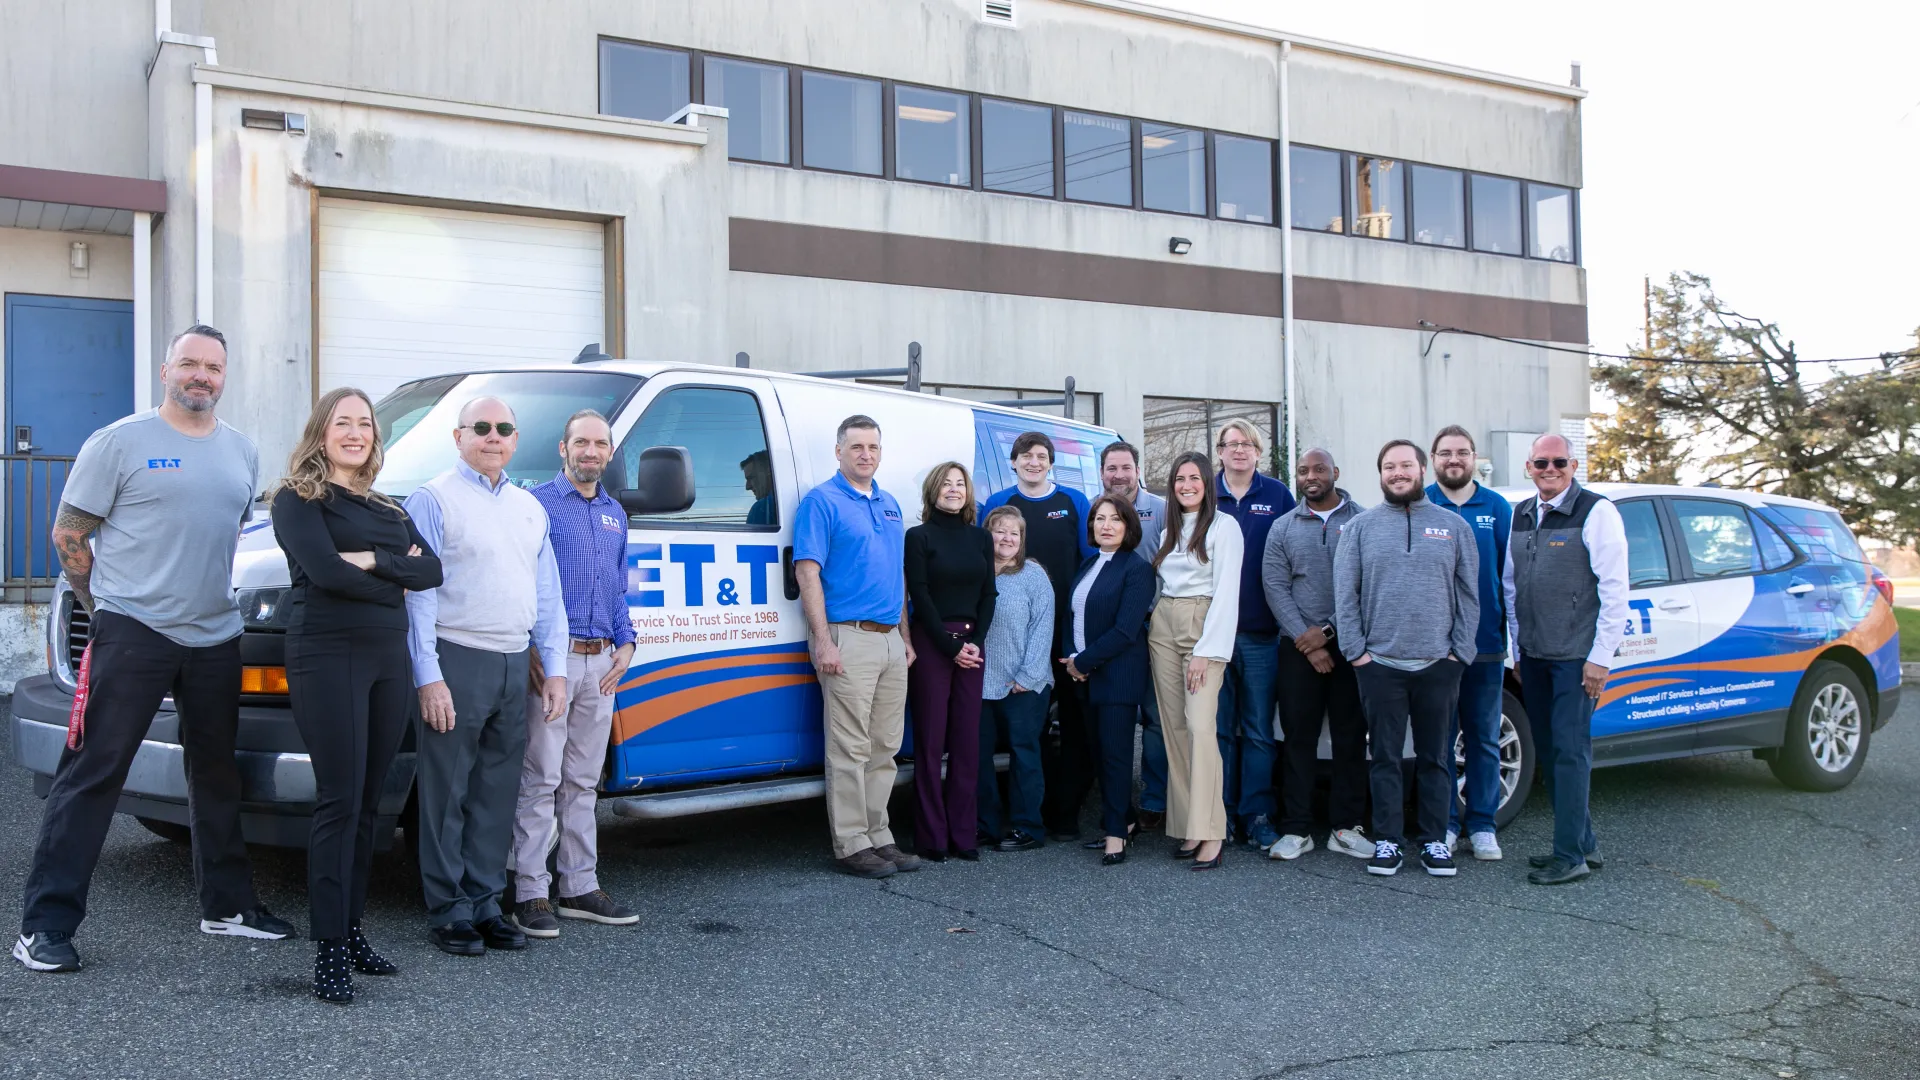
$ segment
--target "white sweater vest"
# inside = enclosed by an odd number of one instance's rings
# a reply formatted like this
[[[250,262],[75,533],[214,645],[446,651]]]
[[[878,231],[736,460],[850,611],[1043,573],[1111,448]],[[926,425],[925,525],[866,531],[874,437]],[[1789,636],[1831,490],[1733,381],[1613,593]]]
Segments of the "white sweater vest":
[[[505,654],[517,653],[528,648],[537,610],[536,577],[539,551],[547,536],[548,523],[544,508],[532,494],[511,484],[491,495],[455,471],[449,471],[424,484],[438,500],[442,518],[442,540],[438,551],[445,579],[437,591],[437,637],[471,648]]]

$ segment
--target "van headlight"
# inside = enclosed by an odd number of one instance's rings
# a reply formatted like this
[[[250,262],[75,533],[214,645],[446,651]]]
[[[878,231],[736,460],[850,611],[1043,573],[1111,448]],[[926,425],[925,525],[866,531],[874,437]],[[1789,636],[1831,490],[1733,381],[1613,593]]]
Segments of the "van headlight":
[[[236,592],[236,601],[242,615],[245,628],[251,630],[271,630],[284,631],[287,627],[287,607],[290,591],[288,587],[243,589]]]

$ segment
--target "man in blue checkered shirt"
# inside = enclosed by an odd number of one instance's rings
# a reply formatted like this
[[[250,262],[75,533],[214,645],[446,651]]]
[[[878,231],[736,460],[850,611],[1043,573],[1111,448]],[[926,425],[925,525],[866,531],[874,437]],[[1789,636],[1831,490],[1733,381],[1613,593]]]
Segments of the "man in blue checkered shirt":
[[[530,938],[557,938],[560,916],[613,925],[636,924],[639,915],[611,899],[597,880],[596,788],[607,752],[615,695],[633,654],[635,633],[626,603],[627,513],[600,482],[612,454],[610,425],[600,413],[584,409],[569,419],[560,445],[564,472],[532,492],[547,511],[551,544],[560,574],[570,640],[567,661],[567,708],[551,723],[537,707],[527,712],[528,737],[514,831],[515,921]],[[557,831],[558,898],[551,902],[547,854],[555,848]]]

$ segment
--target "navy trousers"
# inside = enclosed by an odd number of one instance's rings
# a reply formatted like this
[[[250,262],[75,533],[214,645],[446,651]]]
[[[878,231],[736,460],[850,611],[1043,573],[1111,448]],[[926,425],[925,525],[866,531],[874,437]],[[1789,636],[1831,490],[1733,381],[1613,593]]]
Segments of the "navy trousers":
[[[1523,655],[1519,665],[1523,703],[1527,711],[1540,773],[1546,780],[1554,811],[1554,856],[1576,866],[1598,848],[1589,813],[1590,776],[1592,767],[1591,718],[1595,702],[1582,687],[1583,660],[1537,660]]]

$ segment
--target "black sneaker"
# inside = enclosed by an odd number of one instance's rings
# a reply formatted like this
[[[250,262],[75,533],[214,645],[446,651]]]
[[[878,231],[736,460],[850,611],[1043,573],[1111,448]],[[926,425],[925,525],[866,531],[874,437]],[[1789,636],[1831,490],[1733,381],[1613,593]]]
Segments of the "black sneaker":
[[[560,937],[560,925],[550,902],[543,897],[516,904],[513,917],[515,922],[528,937],[541,939],[554,939]]]
[[[1427,874],[1438,877],[1450,877],[1456,875],[1457,869],[1453,856],[1446,843],[1440,842],[1430,842],[1422,846],[1421,862]]]
[[[1044,846],[1044,842],[1038,838],[1019,829],[1015,829],[995,846],[999,852],[1016,852],[1037,849]]]
[[[579,897],[561,897],[556,904],[557,913],[562,917],[588,920],[607,925],[631,925],[638,922],[639,914],[617,903],[602,889],[596,889]]]
[[[19,934],[12,950],[12,956],[29,970],[48,973],[78,971],[81,967],[80,959],[69,934],[43,931],[32,934]]]
[[[268,940],[281,940],[296,936],[295,928],[289,923],[276,917],[264,907],[257,907],[250,911],[223,918],[201,919],[200,930],[204,933],[217,936],[232,936]]]
[[[1368,862],[1366,869],[1369,874],[1381,876],[1393,876],[1403,865],[1403,856],[1399,844],[1389,841],[1377,841],[1375,845],[1375,854],[1372,860]]]

